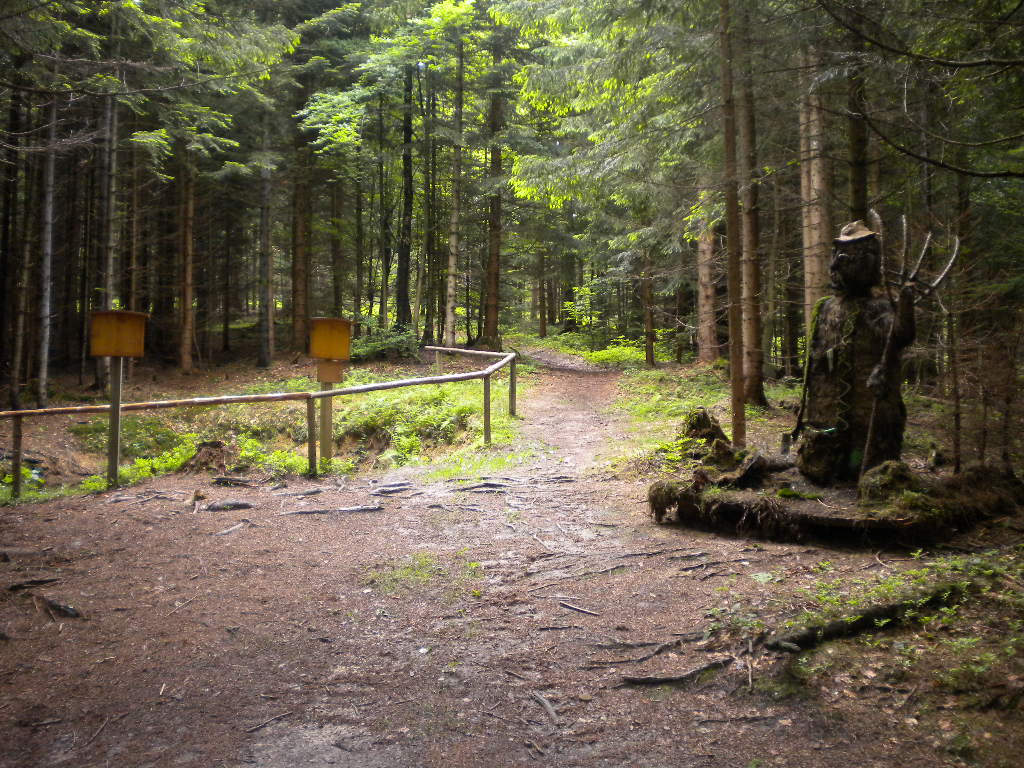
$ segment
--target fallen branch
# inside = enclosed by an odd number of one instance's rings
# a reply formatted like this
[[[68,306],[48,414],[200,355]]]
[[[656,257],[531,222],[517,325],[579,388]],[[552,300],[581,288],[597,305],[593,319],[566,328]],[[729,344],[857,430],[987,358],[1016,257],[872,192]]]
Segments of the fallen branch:
[[[510,487],[509,484],[491,481],[486,481],[458,488],[459,491],[484,492],[501,492]]]
[[[733,661],[732,657],[724,657],[678,675],[662,676],[622,676],[622,684],[649,686],[684,684],[692,682],[706,672],[724,668],[730,665]]]
[[[240,529],[250,522],[248,519],[244,519],[236,524],[218,532],[217,532],[212,535],[219,536],[223,536],[231,533],[236,530]]]
[[[186,606],[192,602],[200,596],[197,594],[177,606],[165,615],[169,616],[173,614],[182,608]]]
[[[678,548],[669,548],[650,551],[645,551],[629,553],[618,555],[619,558],[642,557],[647,557],[654,556],[666,553],[683,551],[688,548],[682,547]]]
[[[652,644],[656,646],[649,652],[637,657],[607,660],[593,660],[586,668],[590,669],[632,663],[640,663],[648,660],[666,651],[680,647],[683,641],[682,639],[678,639],[670,641],[656,644],[648,643],[641,644],[648,647]]]
[[[564,608],[582,613],[587,615],[596,616],[600,616],[600,614],[564,601],[560,601],[558,605]]]
[[[276,721],[284,718],[292,714],[294,711],[286,711],[288,712],[281,713],[245,730],[244,733],[252,733]]]
[[[415,488],[412,484],[406,483],[400,484],[391,484],[382,486],[370,492],[370,495],[379,496],[392,495],[414,490]]]
[[[544,709],[551,721],[556,724],[558,723],[558,716],[552,704],[541,694],[535,692],[531,694],[534,700],[538,702]]]
[[[212,481],[214,485],[237,487],[246,487],[251,488],[256,486],[244,479],[227,476],[216,476]]]
[[[683,567],[679,569],[682,572],[690,571],[717,565],[741,562],[747,562],[750,558],[738,558],[731,560],[725,560],[709,561]]]
[[[254,505],[248,502],[237,500],[225,500],[211,503],[206,506],[206,511],[226,511],[247,509],[251,509]]]
[[[60,582],[62,578],[56,577],[48,577],[44,578],[30,579],[8,585],[7,590],[11,592],[16,592],[26,590],[45,585]]]
[[[377,505],[361,505],[351,507],[312,509],[302,509],[282,512],[274,516],[307,515],[341,513],[353,513],[382,511],[384,507]]]

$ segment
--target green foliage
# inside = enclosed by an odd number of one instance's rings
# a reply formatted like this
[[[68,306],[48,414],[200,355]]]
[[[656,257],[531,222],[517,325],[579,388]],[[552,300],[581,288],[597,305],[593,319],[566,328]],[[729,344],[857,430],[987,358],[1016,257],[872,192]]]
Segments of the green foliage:
[[[419,351],[418,342],[414,333],[410,331],[404,332],[374,330],[357,339],[353,339],[351,345],[351,359],[356,362],[383,359],[391,360],[412,359],[417,357]]]
[[[127,415],[122,418],[121,441],[121,454],[126,459],[132,459],[166,451],[175,447],[182,441],[182,437],[165,419],[155,416],[133,416]],[[70,425],[67,430],[77,437],[84,450],[103,455],[107,450],[109,419],[101,416],[82,423]]]
[[[301,375],[285,380],[265,380],[246,386],[245,394],[271,394],[279,392],[308,392],[320,389],[320,383],[306,375]]]
[[[129,486],[151,477],[177,471],[190,459],[194,456],[199,436],[191,432],[179,436],[177,444],[165,451],[151,458],[136,458],[130,465],[118,467],[118,481],[121,486]],[[78,490],[89,493],[104,491],[107,487],[106,477],[102,475],[94,475],[87,478],[78,486]]]

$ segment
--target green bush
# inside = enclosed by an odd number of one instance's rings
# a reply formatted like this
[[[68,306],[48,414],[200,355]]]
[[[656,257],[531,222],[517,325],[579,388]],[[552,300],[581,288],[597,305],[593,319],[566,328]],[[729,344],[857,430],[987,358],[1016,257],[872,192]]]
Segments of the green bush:
[[[351,341],[351,360],[356,361],[367,361],[381,359],[394,360],[415,358],[418,353],[418,340],[412,331],[400,332],[380,330],[375,330]]]
[[[398,464],[405,463],[428,447],[453,444],[460,433],[468,428],[471,415],[479,410],[479,388],[464,384],[415,387],[368,394],[341,407],[334,417],[337,433],[365,444],[375,440],[382,447],[387,446],[386,459]]]
[[[177,431],[170,426],[164,419],[154,416],[124,416],[121,425],[121,453],[124,458],[129,459],[157,454],[171,449],[177,446],[181,439]],[[109,419],[105,417],[97,417],[83,423],[70,426],[69,431],[77,437],[85,450],[94,453],[106,453]]]

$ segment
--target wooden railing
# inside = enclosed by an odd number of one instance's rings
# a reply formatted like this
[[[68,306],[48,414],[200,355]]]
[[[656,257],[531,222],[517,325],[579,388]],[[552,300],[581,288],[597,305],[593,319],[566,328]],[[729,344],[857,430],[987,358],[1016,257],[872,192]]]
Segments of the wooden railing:
[[[262,402],[305,401],[307,405],[307,447],[310,477],[318,474],[316,401],[321,400],[325,406],[322,413],[329,413],[332,397],[429,384],[438,384],[479,379],[483,380],[484,441],[491,444],[491,377],[504,367],[509,366],[509,415],[516,416],[516,354],[427,346],[425,350],[434,352],[436,367],[439,371],[442,354],[459,354],[496,359],[493,364],[484,369],[462,373],[406,379],[311,392],[277,393],[254,395],[237,395],[143,402],[122,404],[117,412]],[[6,411],[0,411],[0,418],[12,419],[12,498],[19,498],[22,490],[23,438],[23,422],[25,418],[75,414],[110,413],[113,409],[108,405],[72,406]],[[329,419],[322,417],[320,433],[321,454],[330,455],[333,438]],[[115,457],[107,466],[117,467],[116,455],[119,451],[119,436],[113,428],[108,436],[108,458]],[[108,487],[117,486],[116,469],[108,474]]]

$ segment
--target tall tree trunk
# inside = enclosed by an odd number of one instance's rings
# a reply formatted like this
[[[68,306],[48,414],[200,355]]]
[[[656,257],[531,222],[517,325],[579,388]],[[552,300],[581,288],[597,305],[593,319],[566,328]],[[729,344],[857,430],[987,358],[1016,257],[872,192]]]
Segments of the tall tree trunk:
[[[717,329],[716,304],[716,288],[714,274],[715,235],[713,229],[709,226],[700,233],[697,244],[697,332],[698,360],[712,364],[720,355]]]
[[[292,323],[291,347],[295,350],[301,351],[306,350],[308,342],[310,310],[310,239],[312,215],[311,205],[309,149],[304,143],[297,148],[295,173],[293,180],[292,237],[292,301],[291,305]]]
[[[461,195],[462,189],[461,169],[463,105],[464,89],[464,43],[460,37],[456,45],[456,58],[457,62],[454,125],[455,142],[453,148],[451,210],[449,224],[449,243],[444,340],[445,346],[454,346],[456,342],[456,303],[460,238]]]
[[[104,99],[104,122],[101,233],[101,269],[103,280],[101,295],[101,310],[112,310],[115,295],[116,255],[117,244],[116,240],[117,150],[119,129],[118,120],[118,106],[112,95]],[[97,387],[102,390],[106,389],[108,381],[109,363],[108,358],[96,358],[96,373]]]
[[[962,466],[962,398],[960,376],[960,329],[957,322],[957,311],[958,296],[956,290],[957,275],[953,274],[950,278],[951,285],[948,289],[947,326],[947,335],[949,347],[949,362],[948,369],[951,382],[951,392],[953,412],[952,436],[953,468],[954,473],[960,473]],[[971,217],[970,178],[959,173],[956,184],[957,200],[957,210],[956,229],[962,248],[966,245],[971,233],[970,221]],[[956,164],[963,166],[962,162]]]
[[[410,287],[413,201],[413,174],[412,151],[413,134],[412,125],[413,110],[412,95],[413,65],[407,64],[404,68],[402,130],[403,134],[402,159],[403,196],[399,238],[395,292],[396,308],[395,330],[406,331],[412,322],[409,291]]]
[[[236,226],[236,220],[235,216],[227,215],[224,225],[224,254],[221,279],[221,308],[222,312],[221,351],[226,353],[230,351],[230,329],[234,287],[232,283],[232,273],[235,268],[234,259],[234,253]]]
[[[127,306],[132,311],[140,311],[141,303],[142,267],[140,262],[142,246],[142,220],[143,222],[141,195],[142,189],[142,168],[137,150],[130,153],[131,163],[131,171],[130,214],[128,242],[128,275]]]
[[[825,117],[822,96],[812,83],[821,64],[817,51],[813,50],[803,56],[803,119],[801,123],[801,166],[805,173],[802,204],[806,210],[806,221],[804,233],[804,296],[805,330],[809,332],[813,308],[817,301],[825,295],[828,283],[828,270],[832,225],[829,205],[830,183],[828,160],[826,154]]]
[[[8,106],[7,139],[8,145],[4,153],[2,191],[2,211],[0,215],[0,275],[9,275],[13,273],[18,262],[15,244],[19,242],[18,225],[19,196],[18,192],[20,181],[21,155],[18,148],[21,131],[21,114],[22,96],[21,91],[15,89],[10,92]],[[15,281],[5,281],[4,285],[0,286],[0,368],[9,362],[12,317],[12,309],[17,299],[15,291]]]
[[[381,270],[380,281],[380,294],[378,318],[378,327],[382,329],[387,327],[390,280],[390,271],[392,259],[392,231],[391,227],[392,209],[387,191],[384,160],[385,152],[384,96],[382,91],[378,101],[378,155],[377,160],[378,178],[377,182],[378,202],[378,251]]]
[[[353,311],[355,323],[354,335],[357,339],[361,335],[363,314],[362,309],[362,295],[364,284],[364,273],[365,251],[363,220],[363,195],[362,180],[358,169],[355,180],[355,245],[356,279]]]
[[[179,185],[180,192],[178,222],[179,232],[179,272],[178,363],[183,373],[190,373],[194,370],[193,357],[193,347],[195,332],[194,301],[194,239],[195,199],[195,170],[187,150],[182,151]]]
[[[445,293],[444,314],[444,346],[455,346],[455,310],[459,276],[459,229],[462,212],[462,106],[466,75],[466,65],[462,38],[456,45],[455,127],[455,144],[452,148],[452,215],[449,221],[449,264],[447,264],[447,289]],[[467,305],[466,310],[468,315],[469,309]]]
[[[423,299],[419,302],[424,308],[422,344],[431,345],[435,342],[435,321],[439,292],[438,288],[442,273],[439,262],[440,257],[436,247],[437,235],[437,211],[436,186],[437,150],[434,138],[434,128],[436,121],[436,96],[433,89],[433,80],[430,68],[426,66],[423,79],[426,86],[426,94],[422,98],[424,197],[423,257],[426,263],[426,286]]]
[[[771,186],[772,194],[772,216],[771,233],[767,250],[767,262],[763,277],[764,293],[764,321],[762,331],[762,347],[766,368],[777,366],[779,358],[774,355],[775,349],[774,339],[778,336],[779,278],[779,265],[780,245],[783,240],[783,230],[784,224],[781,212],[779,189],[777,183]]]
[[[39,271],[40,293],[37,318],[38,328],[38,345],[37,362],[38,368],[36,398],[39,408],[45,408],[48,404],[48,381],[51,325],[54,213],[55,169],[57,128],[57,96],[52,96],[48,111],[47,147],[43,175],[43,205]]]
[[[257,366],[268,369],[273,363],[274,349],[274,321],[273,256],[271,248],[271,187],[272,177],[270,168],[262,168],[260,175],[259,260],[259,346]],[[264,133],[264,148],[267,141]]]
[[[343,313],[345,267],[341,240],[343,207],[343,183],[340,177],[331,182],[331,217],[330,240],[332,286],[332,308],[335,316],[341,317]]]
[[[722,114],[724,153],[724,173],[723,177],[728,263],[728,300],[729,352],[732,431],[732,444],[737,447],[745,447],[745,428],[742,317],[741,229],[738,190],[736,132],[736,115],[733,91],[732,43],[730,5],[729,0],[720,0],[720,46],[722,93]]]
[[[742,182],[742,313],[744,361],[744,397],[746,402],[758,406],[768,406],[763,384],[764,374],[764,353],[762,344],[761,289],[761,270],[759,203],[759,177],[756,148],[756,118],[753,91],[753,71],[748,52],[743,54],[743,68],[738,105],[739,151],[739,171]],[[743,19],[745,51],[752,45],[749,30],[749,20],[745,13]]]
[[[502,93],[496,88],[491,92],[488,119],[488,129],[491,140],[489,178],[494,190],[489,197],[488,238],[487,262],[485,272],[485,293],[483,327],[480,344],[488,349],[501,350],[501,341],[499,336],[500,270],[500,261],[502,230],[502,201],[501,180],[503,172],[503,150],[498,137],[502,127],[504,106]],[[501,58],[497,43],[493,55],[495,66],[499,65]]]
[[[848,118],[849,178],[850,220],[866,220],[868,216],[868,157],[869,135],[864,116],[866,111],[865,82],[862,58],[864,54],[864,40],[858,35],[850,35],[848,41],[851,51],[856,57],[851,67],[847,80]]]
[[[24,162],[24,215],[20,232],[20,241],[15,247],[15,259],[12,265],[15,277],[13,284],[11,355],[9,374],[9,396],[12,410],[23,408],[22,390],[27,352],[28,301],[33,239],[31,235],[34,231],[34,217],[39,214],[29,203],[36,195],[35,186],[37,175],[34,170],[35,162],[30,158]],[[23,126],[30,131],[32,120],[30,105],[25,111]]]
[[[650,248],[644,248],[643,269],[641,280],[641,296],[643,316],[645,360],[646,364],[651,367],[655,367],[655,343],[656,337],[653,316],[653,280]]]
[[[548,293],[546,285],[546,262],[544,249],[541,246],[538,250],[537,260],[538,308],[538,336],[541,338],[547,338],[547,326],[548,320],[547,297]]]

